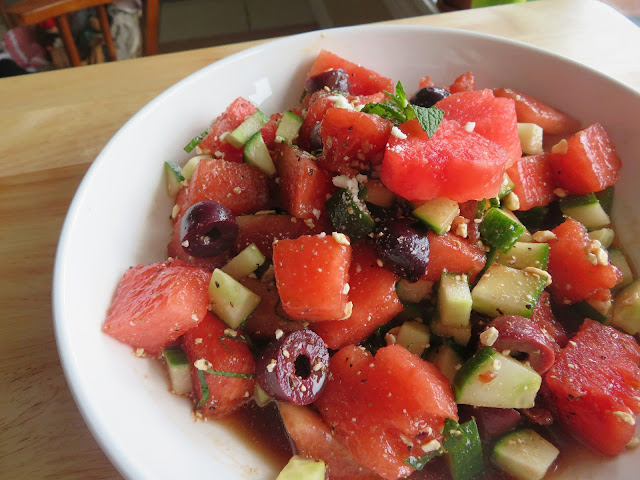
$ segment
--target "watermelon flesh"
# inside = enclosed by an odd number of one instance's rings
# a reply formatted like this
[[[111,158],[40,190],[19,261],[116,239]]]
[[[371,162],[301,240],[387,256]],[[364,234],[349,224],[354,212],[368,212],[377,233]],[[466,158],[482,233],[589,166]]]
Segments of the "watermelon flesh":
[[[165,346],[202,321],[207,313],[207,307],[209,302],[208,289],[211,274],[206,270],[186,266],[181,262],[161,262],[148,265],[138,265],[127,270],[121,279],[103,325],[103,331],[116,339],[137,349],[141,348],[150,355],[159,355]]]
[[[520,210],[528,210],[534,207],[541,206],[545,206],[552,202],[556,198],[554,193],[555,185],[549,154],[544,153],[539,155],[525,156],[520,159],[507,169],[507,173],[510,179],[515,183],[515,187],[513,191],[518,197],[520,205]]]

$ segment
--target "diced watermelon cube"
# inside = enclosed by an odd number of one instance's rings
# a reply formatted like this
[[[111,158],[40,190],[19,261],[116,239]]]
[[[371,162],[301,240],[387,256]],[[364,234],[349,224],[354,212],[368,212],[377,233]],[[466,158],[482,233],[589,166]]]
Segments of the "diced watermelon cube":
[[[555,199],[554,190],[555,187],[549,153],[545,153],[539,155],[525,156],[520,159],[509,168],[507,169],[507,173],[516,186],[513,192],[518,196],[520,204],[520,210],[528,210],[537,206],[546,206]]]
[[[424,278],[431,281],[439,281],[444,270],[453,273],[468,274],[470,282],[473,282],[478,273],[483,269],[486,262],[486,257],[484,252],[476,245],[465,239],[449,233],[442,235],[438,235],[432,232],[428,232],[430,250],[429,263],[426,274]]]
[[[587,318],[578,332],[561,352],[557,354],[555,363],[544,377],[549,393],[546,403],[552,406],[556,419],[575,436],[597,451],[608,456],[616,456],[622,452],[635,433],[636,416],[640,413],[640,347],[633,337]]]
[[[508,158],[503,148],[474,132],[468,132],[455,121],[444,120],[430,139],[415,119],[401,125],[400,129],[408,137],[404,139],[390,136],[384,157],[382,168],[382,181],[390,190],[409,200],[428,200],[442,196],[460,202],[496,197],[499,191]]]
[[[203,321],[197,326],[184,334],[182,345],[189,360],[194,391],[193,395],[197,404],[201,403],[203,392],[199,370],[194,364],[203,359],[209,363],[208,368],[218,373],[204,373],[208,390],[209,398],[203,402],[197,410],[207,417],[218,417],[226,415],[239,407],[252,397],[254,389],[254,381],[253,377],[255,368],[254,359],[244,339],[240,335],[232,336],[226,334],[228,326],[212,314],[208,312]],[[227,374],[241,374],[248,378],[240,378],[229,376]]]
[[[487,89],[475,91],[469,91],[453,94],[437,102],[436,107],[442,109],[445,113],[445,119],[458,121],[463,127],[469,122],[475,122],[474,131],[504,148],[509,159],[507,167],[513,164],[521,157],[522,153],[517,126],[517,120],[514,102],[510,99],[494,97],[492,90]]]
[[[211,274],[207,270],[180,265],[172,266],[172,262],[160,262],[155,264],[134,266],[125,272],[119,284],[103,325],[103,331],[118,340],[135,348],[140,348],[152,355],[158,355],[165,346],[202,321],[206,314],[209,301],[208,288]]]
[[[327,322],[317,322],[312,326],[313,330],[321,336],[329,348],[337,350],[350,344],[357,344],[364,340],[374,332],[378,326],[385,324],[404,309],[396,294],[396,285],[399,277],[383,267],[377,266],[377,257],[372,247],[363,242],[359,242],[353,246],[353,253],[349,275],[349,299],[353,305],[352,315],[346,320]]]
[[[276,154],[274,159],[278,173],[283,206],[291,214],[298,218],[314,220],[319,220],[326,212],[325,202],[328,194],[332,193],[335,189],[328,173],[318,167],[316,163],[310,155],[296,147],[282,143],[278,143],[275,148]]]
[[[343,69],[349,74],[349,93],[356,95],[370,95],[384,90],[392,92],[394,87],[392,80],[366,68],[344,59],[326,50],[322,50],[314,62],[308,74],[308,78],[331,69]]]
[[[606,131],[598,122],[578,132],[567,140],[568,148],[565,154],[559,153],[551,154],[551,162],[557,185],[565,189],[572,194],[585,194],[600,191],[613,184],[618,180],[621,163],[614,146]]]
[[[349,280],[349,268],[351,261],[351,245],[340,243],[330,235],[321,235],[315,236],[304,236],[291,240],[287,239],[278,241],[273,247],[273,261],[277,286],[284,310],[292,319],[312,321],[342,320],[349,312],[347,308],[347,284]]]
[[[475,78],[472,72],[466,72],[455,79],[455,81],[449,86],[449,90],[452,94],[457,93],[472,91],[475,89]]]

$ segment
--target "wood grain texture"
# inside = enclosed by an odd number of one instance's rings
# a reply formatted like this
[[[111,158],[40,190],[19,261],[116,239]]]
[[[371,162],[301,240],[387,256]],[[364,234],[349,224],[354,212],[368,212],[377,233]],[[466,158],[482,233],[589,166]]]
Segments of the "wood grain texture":
[[[35,478],[68,479],[119,478],[118,473],[102,452],[86,427],[67,387],[58,358],[53,333],[51,309],[51,280],[56,244],[69,203],[88,166],[110,138],[137,110],[168,87],[189,74],[215,61],[260,42],[251,42],[192,51],[0,80],[0,130],[3,134],[0,147],[0,308],[0,477],[10,479]],[[415,18],[392,22],[460,28],[495,34],[523,41],[581,61],[639,89],[640,81],[640,30],[612,9],[594,0],[541,0],[523,4]]]

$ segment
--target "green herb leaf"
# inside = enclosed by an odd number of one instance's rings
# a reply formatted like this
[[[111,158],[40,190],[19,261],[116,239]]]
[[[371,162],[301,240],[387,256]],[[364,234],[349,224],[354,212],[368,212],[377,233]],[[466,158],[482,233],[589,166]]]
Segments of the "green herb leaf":
[[[201,142],[208,134],[210,130],[210,128],[208,128],[208,129],[192,139],[184,148],[185,152],[189,153],[198,146]]]
[[[418,120],[422,128],[427,134],[429,138],[435,133],[443,118],[445,112],[435,107],[431,107],[427,108],[410,104],[410,109]]]
[[[406,117],[403,112],[399,111],[392,106],[387,104],[379,103],[367,103],[360,111],[364,113],[374,114],[386,119],[390,120],[397,124],[405,123]]]
[[[228,377],[236,378],[251,379],[255,376],[251,374],[249,374],[238,373],[225,371],[220,370],[208,369],[204,371],[208,374],[217,376]]]
[[[410,457],[404,460],[404,462],[413,468],[417,470],[422,470],[426,464],[434,458],[440,456],[445,452],[441,447],[440,449],[429,452],[424,455],[420,457]]]
[[[402,111],[407,107],[408,103],[404,89],[400,81],[398,81],[396,85],[394,94],[384,91],[385,95],[387,95],[395,104],[400,111]]]
[[[196,407],[199,408],[207,402],[209,398],[209,390],[204,371],[198,370],[197,374],[200,381],[202,396]]]

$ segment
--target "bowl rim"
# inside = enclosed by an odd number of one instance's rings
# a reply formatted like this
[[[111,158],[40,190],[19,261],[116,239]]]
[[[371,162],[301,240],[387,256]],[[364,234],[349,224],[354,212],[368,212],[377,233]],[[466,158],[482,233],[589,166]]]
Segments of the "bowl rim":
[[[130,459],[125,450],[114,441],[112,429],[99,413],[79,374],[82,368],[75,355],[67,330],[67,306],[65,300],[66,271],[65,264],[71,254],[68,250],[69,239],[85,199],[90,192],[90,186],[107,157],[107,153],[129,127],[148,116],[154,107],[176,91],[187,87],[210,71],[258,54],[265,49],[273,49],[293,42],[302,41],[334,33],[349,34],[370,31],[381,31],[388,35],[401,31],[408,32],[450,35],[466,38],[472,41],[477,39],[511,45],[524,51],[542,55],[564,62],[602,77],[631,94],[638,95],[639,91],[606,73],[571,58],[522,41],[502,36],[458,28],[421,25],[391,24],[369,24],[317,30],[267,41],[232,54],[214,62],[190,74],[169,87],[147,103],[124,123],[102,149],[90,165],[75,193],[68,209],[61,231],[55,255],[52,285],[52,307],[54,330],[58,353],[66,380],[78,409],[91,433],[116,469],[126,478],[142,478],[147,471],[142,465]]]

